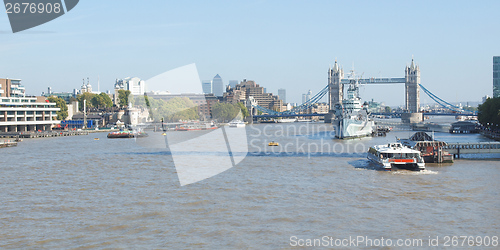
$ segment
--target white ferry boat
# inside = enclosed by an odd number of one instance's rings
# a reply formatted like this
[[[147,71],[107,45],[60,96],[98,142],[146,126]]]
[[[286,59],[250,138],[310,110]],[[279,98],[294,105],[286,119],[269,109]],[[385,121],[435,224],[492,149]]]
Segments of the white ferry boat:
[[[367,157],[370,161],[380,166],[386,170],[392,170],[394,167],[402,169],[415,170],[425,170],[425,164],[423,159],[420,154],[420,151],[414,150],[405,146],[400,143],[388,143],[390,144],[378,145],[374,146],[370,148],[368,152]]]
[[[245,124],[245,123],[239,120],[235,121],[231,121],[229,124],[229,127],[240,128],[247,126]]]

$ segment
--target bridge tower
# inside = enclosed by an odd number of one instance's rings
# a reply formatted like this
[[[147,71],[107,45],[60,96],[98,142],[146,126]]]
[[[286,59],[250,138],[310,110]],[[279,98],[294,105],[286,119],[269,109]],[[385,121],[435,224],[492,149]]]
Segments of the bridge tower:
[[[405,109],[410,113],[418,113],[420,108],[420,86],[419,88],[420,80],[420,70],[418,65],[415,65],[413,59],[412,60],[411,65],[406,67],[405,72]]]
[[[423,121],[423,114],[419,113],[420,105],[420,71],[419,66],[415,64],[412,57],[411,65],[406,67],[405,72],[405,109],[407,113],[401,114],[401,119],[403,123],[417,123]]]
[[[343,85],[341,81],[344,77],[344,73],[343,69],[339,67],[339,66],[336,60],[334,66],[328,70],[328,77],[329,99],[329,113],[325,117],[325,123],[330,123],[334,115],[334,110],[335,104],[341,103],[343,98]]]

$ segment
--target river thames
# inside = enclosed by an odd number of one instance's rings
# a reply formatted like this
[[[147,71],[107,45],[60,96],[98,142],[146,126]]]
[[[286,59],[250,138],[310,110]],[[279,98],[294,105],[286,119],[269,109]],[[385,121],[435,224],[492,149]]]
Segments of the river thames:
[[[393,131],[386,136],[342,141],[333,139],[330,126],[321,123],[295,124],[251,125],[241,129],[247,132],[249,152],[239,164],[215,176],[189,185],[181,186],[169,149],[141,147],[134,139],[106,139],[106,133],[96,133],[85,136],[33,139],[26,139],[16,147],[0,149],[1,161],[0,190],[0,248],[81,248],[244,249],[295,248],[308,242],[333,242],[354,237],[375,240],[371,246],[364,243],[352,247],[371,247],[383,238],[385,243],[396,244],[397,240],[422,239],[422,248],[430,248],[429,241],[438,237],[439,247],[445,246],[447,237],[473,236],[492,246],[500,233],[500,162],[497,156],[466,156],[450,164],[427,164],[424,172],[405,171],[379,171],[366,160],[366,151],[369,146],[395,141],[395,137],[406,138],[412,135],[413,131]],[[435,133],[436,139],[449,142],[472,141],[490,141],[478,134],[458,135]],[[269,141],[280,142],[280,147],[267,147]]]

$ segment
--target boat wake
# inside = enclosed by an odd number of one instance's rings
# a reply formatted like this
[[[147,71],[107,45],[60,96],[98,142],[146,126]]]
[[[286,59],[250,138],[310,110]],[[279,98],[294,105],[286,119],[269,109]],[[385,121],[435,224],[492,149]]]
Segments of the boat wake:
[[[431,175],[438,174],[438,172],[436,171],[429,170],[425,169],[427,170],[414,171],[406,170],[402,170],[390,171],[392,174],[397,175]]]

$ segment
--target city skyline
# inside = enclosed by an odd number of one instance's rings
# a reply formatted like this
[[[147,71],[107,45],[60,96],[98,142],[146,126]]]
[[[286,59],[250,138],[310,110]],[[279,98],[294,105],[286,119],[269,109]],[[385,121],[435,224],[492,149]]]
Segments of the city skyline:
[[[39,94],[49,86],[55,91],[69,91],[79,87],[81,79],[88,77],[95,83],[100,75],[101,90],[111,90],[115,79],[130,76],[148,79],[162,72],[195,62],[201,79],[211,79],[216,71],[226,79],[251,79],[266,87],[268,92],[277,93],[279,88],[287,88],[287,101],[300,103],[301,95],[310,89],[314,95],[328,83],[327,70],[337,60],[347,73],[353,66],[362,77],[404,77],[404,68],[411,62],[412,56],[421,69],[422,84],[438,96],[450,102],[480,101],[484,95],[492,96],[492,57],[500,55],[500,48],[496,45],[499,38],[495,31],[495,11],[500,5],[497,1],[487,1],[480,4],[462,1],[404,3],[396,1],[372,2],[336,2],[318,1],[306,3],[298,2],[261,2],[243,3],[221,2],[199,3],[194,7],[188,3],[164,1],[151,1],[146,4],[132,1],[121,1],[119,5],[108,2],[84,1],[61,18],[32,29],[14,34],[11,33],[6,14],[0,16],[1,51],[5,58],[0,64],[0,77],[22,79],[29,94]],[[364,101],[373,99],[391,106],[404,106],[404,85],[386,86],[363,86],[359,92]],[[215,10],[221,14],[207,19],[202,15]],[[135,18],[123,18],[122,13],[135,11]],[[253,18],[245,19],[240,18],[241,13],[251,13]],[[219,34],[212,39],[199,39],[214,33]],[[428,97],[422,95],[422,103],[432,103]],[[235,43],[233,37],[244,37]]]

